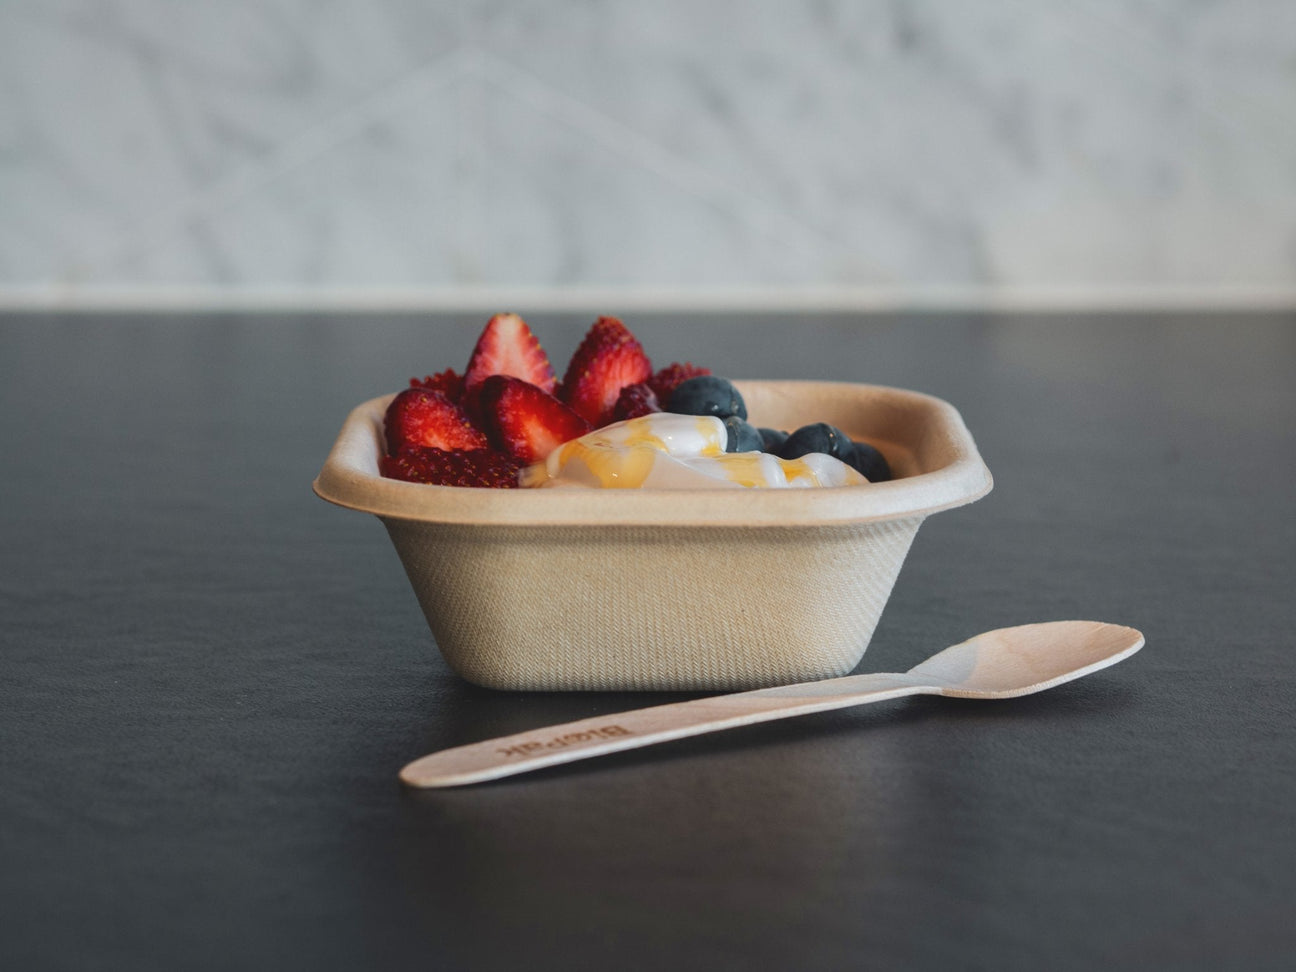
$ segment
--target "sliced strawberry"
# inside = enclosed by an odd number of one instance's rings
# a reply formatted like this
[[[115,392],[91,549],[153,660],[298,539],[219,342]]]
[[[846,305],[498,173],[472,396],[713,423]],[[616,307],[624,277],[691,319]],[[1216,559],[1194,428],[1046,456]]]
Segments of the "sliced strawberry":
[[[663,406],[668,403],[671,394],[677,386],[687,379],[712,374],[711,369],[694,365],[690,363],[682,363],[675,362],[657,371],[648,381],[658,400]]]
[[[465,388],[471,390],[491,375],[507,375],[522,379],[551,394],[555,389],[555,373],[549,360],[532,331],[522,318],[515,314],[498,314],[491,318],[479,338],[471,356],[464,375]]]
[[[380,460],[380,470],[383,476],[404,481],[436,485],[497,488],[515,488],[519,486],[519,464],[508,456],[490,449],[473,449],[462,451],[451,451],[427,447],[408,447],[394,456],[383,456]]]
[[[647,382],[642,382],[625,386],[618,397],[612,413],[612,421],[623,421],[662,411],[657,396]]]
[[[563,400],[578,414],[597,427],[608,423],[622,388],[628,385],[646,381],[652,374],[651,364],[640,343],[619,319],[601,316],[590,329],[572,357],[562,383]]]
[[[395,455],[404,448],[415,446],[451,450],[481,449],[488,446],[486,435],[472,424],[463,409],[439,392],[419,387],[406,389],[395,396],[385,413],[385,435],[389,454]]]
[[[496,375],[488,378],[481,384],[479,402],[485,427],[493,445],[524,464],[543,460],[554,448],[591,430],[591,424],[539,387],[510,376]]]
[[[464,385],[464,377],[450,367],[437,374],[426,376],[422,379],[410,378],[410,387],[427,389],[440,392],[452,402],[460,403],[463,397]]]

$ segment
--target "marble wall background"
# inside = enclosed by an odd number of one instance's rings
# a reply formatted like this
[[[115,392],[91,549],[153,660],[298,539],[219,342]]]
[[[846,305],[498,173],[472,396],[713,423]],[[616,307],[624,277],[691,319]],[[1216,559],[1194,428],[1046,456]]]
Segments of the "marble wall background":
[[[59,291],[140,286],[359,288],[531,286],[733,287],[1195,287],[1270,288],[1296,285],[1296,3],[1286,0],[621,0],[612,3],[565,0],[0,0],[0,287]]]

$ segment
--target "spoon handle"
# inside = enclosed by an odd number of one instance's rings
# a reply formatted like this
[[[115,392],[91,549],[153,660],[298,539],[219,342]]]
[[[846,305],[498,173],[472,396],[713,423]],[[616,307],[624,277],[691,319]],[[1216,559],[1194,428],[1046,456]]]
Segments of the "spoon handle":
[[[447,787],[480,782],[610,753],[741,726],[915,694],[939,692],[929,681],[905,674],[871,673],[734,693],[650,707],[586,719],[447,749],[421,758],[407,765],[399,774],[404,783],[419,788]]]

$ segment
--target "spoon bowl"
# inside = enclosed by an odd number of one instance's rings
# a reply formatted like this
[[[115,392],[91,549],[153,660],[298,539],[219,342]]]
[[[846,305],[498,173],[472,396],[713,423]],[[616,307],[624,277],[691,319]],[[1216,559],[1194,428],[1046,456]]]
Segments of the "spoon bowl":
[[[940,694],[950,697],[982,699],[1011,698],[1042,691],[1109,666],[1136,652],[1144,643],[1143,635],[1134,629],[1113,624],[1085,621],[1061,621],[1025,625],[986,632],[939,652],[905,674],[940,688]]]
[[[401,771],[402,782],[420,788],[455,786],[495,779],[567,762],[744,725],[918,694],[930,694],[972,699],[1004,699],[1035,693],[1108,667],[1140,650],[1145,636],[1133,628],[1091,621],[1060,621],[1008,627],[984,633],[943,650],[905,673],[877,673],[833,678],[667,704],[583,720],[444,750],[412,762]]]

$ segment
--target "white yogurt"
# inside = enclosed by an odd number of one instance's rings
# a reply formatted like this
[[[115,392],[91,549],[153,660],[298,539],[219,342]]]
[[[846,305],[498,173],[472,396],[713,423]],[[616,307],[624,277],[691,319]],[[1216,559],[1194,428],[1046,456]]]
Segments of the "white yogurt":
[[[650,488],[655,489],[824,487],[865,484],[869,481],[845,462],[817,452],[790,461],[762,452],[726,453],[727,432],[722,421],[714,417],[657,413],[603,427],[558,447],[544,460],[522,471],[522,486],[546,488]]]

